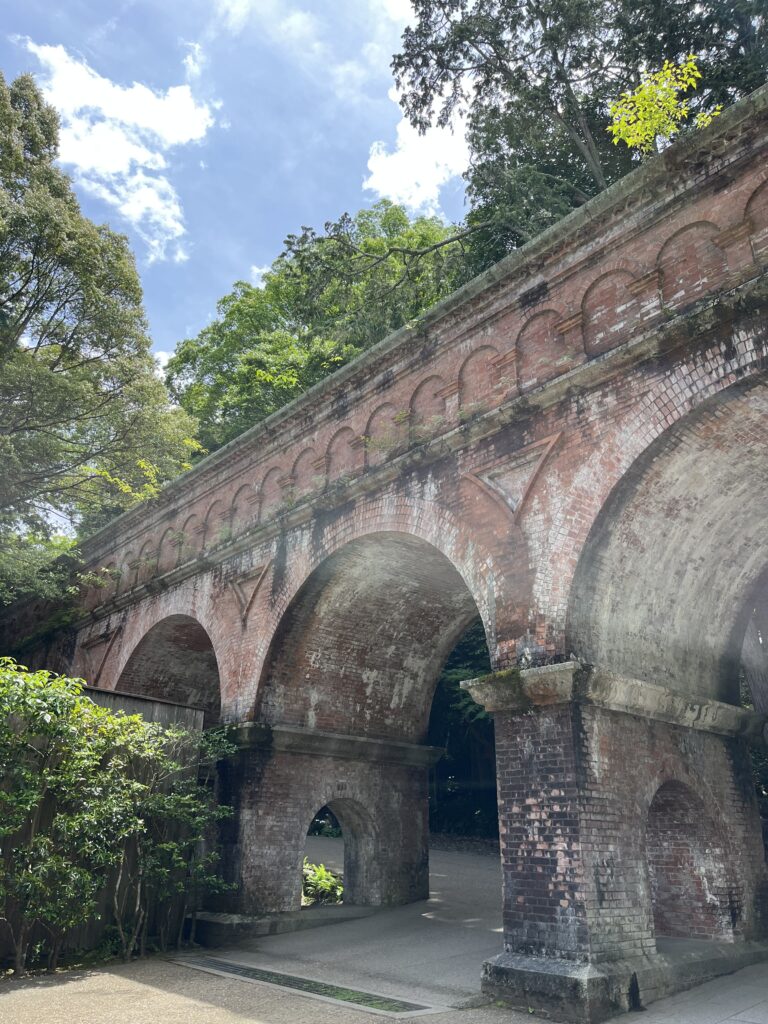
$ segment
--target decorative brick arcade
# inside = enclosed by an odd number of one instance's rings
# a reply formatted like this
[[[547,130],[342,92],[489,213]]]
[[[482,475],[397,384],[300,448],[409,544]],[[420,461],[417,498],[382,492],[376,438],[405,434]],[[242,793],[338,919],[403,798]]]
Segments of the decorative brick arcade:
[[[46,607],[17,608],[6,622],[5,648],[22,647],[24,660],[80,674],[97,687],[202,705],[207,719],[237,724],[242,753],[222,774],[222,789],[236,808],[226,840],[228,869],[239,884],[233,908],[250,914],[297,907],[304,834],[318,807],[331,805],[345,830],[347,897],[376,905],[424,898],[428,881],[426,810],[428,765],[440,753],[424,746],[432,694],[443,662],[470,622],[482,617],[495,674],[471,690],[495,714],[504,886],[504,949],[482,972],[487,991],[562,1019],[595,1021],[766,954],[766,870],[746,745],[760,740],[764,718],[738,708],[742,651],[768,594],[768,90],[763,89],[643,167],[428,312],[418,327],[402,330],[169,485],[155,502],[126,513],[83,545],[90,567],[110,569],[108,584],[82,594],[82,615],[70,631],[46,631]],[[679,963],[670,949],[698,941]]]

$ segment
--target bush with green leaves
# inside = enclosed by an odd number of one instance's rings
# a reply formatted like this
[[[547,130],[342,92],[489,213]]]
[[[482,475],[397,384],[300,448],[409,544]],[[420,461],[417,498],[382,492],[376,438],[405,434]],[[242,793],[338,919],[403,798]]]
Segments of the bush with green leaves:
[[[317,865],[309,863],[306,857],[303,864],[302,906],[309,906],[315,904],[337,904],[342,902],[343,888],[341,877],[321,864]]]
[[[193,734],[99,707],[84,694],[82,681],[42,671],[31,672],[6,657],[0,661],[0,922],[12,944],[14,972],[25,972],[31,944],[44,938],[50,970],[55,968],[67,934],[97,917],[104,892],[112,889],[111,902],[123,957],[146,947],[151,907],[161,942],[167,941],[169,923],[196,906],[204,890],[222,886],[216,874],[215,825],[229,810],[217,806],[208,779],[216,761],[233,750],[220,734]]]

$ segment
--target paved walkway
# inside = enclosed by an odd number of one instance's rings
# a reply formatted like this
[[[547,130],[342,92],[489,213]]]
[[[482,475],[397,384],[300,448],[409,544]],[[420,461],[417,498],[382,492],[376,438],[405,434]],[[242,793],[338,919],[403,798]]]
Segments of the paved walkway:
[[[432,852],[431,898],[428,902],[382,911],[372,916],[317,929],[260,939],[234,949],[213,951],[214,956],[265,971],[270,970],[425,1005],[428,1015],[405,1012],[389,1019],[439,1024],[522,1024],[532,1016],[478,1003],[480,961],[500,950],[499,869],[495,856]],[[355,1006],[327,1001],[251,979],[214,974],[159,958],[146,961],[18,981],[0,981],[0,1024],[182,1024],[370,1024],[387,1019]],[[641,1016],[644,1024],[768,1024],[768,965],[758,965],[654,1004]],[[309,849],[310,858],[338,865],[340,844],[319,843]],[[631,1017],[616,1018],[629,1024]]]
[[[19,981],[0,981],[0,1023],[5,1024],[136,1024],[375,1024],[386,1019],[361,1010],[324,1002],[257,983],[221,978],[155,958],[144,962]],[[636,1024],[768,1024],[768,972],[762,964],[651,1005]],[[492,1006],[452,1011],[423,1017],[398,1018],[405,1024],[524,1024],[537,1018]],[[638,1018],[628,1015],[614,1019],[616,1024],[631,1024]]]

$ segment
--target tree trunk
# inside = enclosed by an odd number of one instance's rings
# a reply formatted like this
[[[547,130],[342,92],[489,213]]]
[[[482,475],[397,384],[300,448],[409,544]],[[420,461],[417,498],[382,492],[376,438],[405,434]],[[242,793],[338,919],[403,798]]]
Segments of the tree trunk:
[[[55,972],[58,966],[60,956],[63,943],[63,935],[59,935],[53,936],[51,948],[49,955],[47,969],[49,973]]]
[[[29,932],[27,927],[22,925],[19,930],[18,936],[14,939],[14,973],[18,976],[23,976],[26,972],[26,965],[29,942]]]

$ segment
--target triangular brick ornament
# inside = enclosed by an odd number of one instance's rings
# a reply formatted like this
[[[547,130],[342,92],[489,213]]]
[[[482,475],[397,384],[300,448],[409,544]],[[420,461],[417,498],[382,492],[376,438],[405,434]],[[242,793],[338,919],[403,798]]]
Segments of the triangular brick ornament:
[[[505,509],[512,512],[514,520],[517,521],[523,509],[543,466],[562,435],[557,433],[534,443],[488,466],[465,475]]]
[[[239,607],[242,624],[245,625],[252,606],[263,581],[272,565],[272,558],[265,565],[259,566],[236,579],[230,579],[229,583],[235,594]]]

